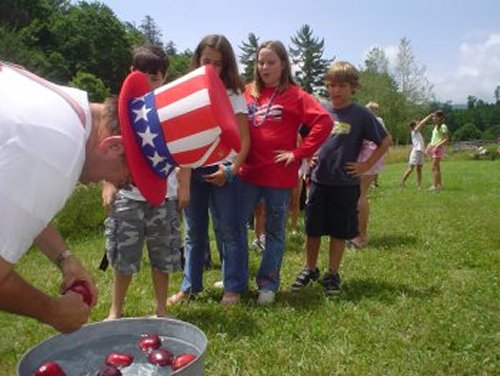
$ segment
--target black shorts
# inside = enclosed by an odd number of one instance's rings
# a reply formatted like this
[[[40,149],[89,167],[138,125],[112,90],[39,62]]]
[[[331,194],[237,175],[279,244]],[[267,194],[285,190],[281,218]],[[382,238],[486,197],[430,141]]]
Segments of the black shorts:
[[[358,201],[360,193],[360,189],[359,185],[351,186],[334,186],[318,185],[313,182],[310,189],[308,201],[306,209],[306,220],[305,227],[307,236],[318,237],[328,235],[340,239],[352,239],[358,235]]]

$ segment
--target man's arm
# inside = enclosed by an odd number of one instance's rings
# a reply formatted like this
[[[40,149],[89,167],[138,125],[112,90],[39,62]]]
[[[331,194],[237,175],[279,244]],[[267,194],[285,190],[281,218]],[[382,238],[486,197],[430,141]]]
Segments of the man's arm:
[[[90,308],[83,301],[81,295],[73,292],[69,292],[65,295],[59,297],[53,298],[36,289],[19,276],[13,269],[12,265],[0,257],[0,309],[12,313],[34,318],[53,327],[57,330],[64,332],[70,332],[76,330],[89,319]]]
[[[65,252],[68,248],[66,243],[56,228],[51,223],[34,239],[34,244],[38,246],[44,254],[60,268],[63,275],[63,280],[60,289],[61,294],[77,280],[85,281],[89,287],[93,298],[91,306],[94,306],[97,302],[97,289],[92,279],[82,266],[76,257],[72,255],[68,256]]]

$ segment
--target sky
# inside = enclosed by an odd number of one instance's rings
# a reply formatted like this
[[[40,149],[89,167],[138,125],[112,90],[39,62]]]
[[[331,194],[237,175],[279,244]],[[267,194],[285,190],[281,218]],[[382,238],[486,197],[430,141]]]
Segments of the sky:
[[[409,40],[417,65],[425,68],[425,77],[433,86],[433,91],[438,101],[462,104],[467,102],[467,97],[471,95],[490,103],[495,102],[494,91],[500,84],[500,1],[496,0],[275,0],[253,0],[249,1],[227,0],[144,0],[138,1],[98,0],[110,7],[121,21],[127,21],[139,26],[147,14],[152,17],[162,33],[162,41],[173,41],[178,51],[193,50],[205,35],[214,33],[226,35],[238,56],[241,52],[238,46],[248,39],[249,33],[254,33],[261,42],[272,39],[279,39],[287,46],[291,44],[290,38],[295,35],[302,25],[307,24],[313,29],[313,36],[326,40],[324,57],[349,61],[358,67],[364,63],[366,55],[373,47],[383,48],[390,60],[394,61],[398,44],[404,36]]]

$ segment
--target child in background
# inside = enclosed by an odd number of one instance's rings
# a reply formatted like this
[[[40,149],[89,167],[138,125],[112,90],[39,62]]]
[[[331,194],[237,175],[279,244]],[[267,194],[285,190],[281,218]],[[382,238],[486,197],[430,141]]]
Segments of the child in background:
[[[445,147],[449,140],[449,132],[447,127],[444,123],[444,111],[438,110],[432,115],[432,120],[435,125],[432,132],[431,141],[427,148],[427,153],[432,157],[432,184],[428,191],[439,191],[442,187],[442,180],[440,163],[445,154]]]
[[[165,307],[168,290],[168,274],[180,269],[181,250],[180,227],[180,216],[177,197],[177,181],[176,174],[172,173],[168,178],[167,197],[162,206],[156,207],[148,203],[135,186],[131,185],[125,189],[117,190],[113,184],[104,181],[103,190],[103,205],[109,214],[105,221],[106,252],[109,260],[114,269],[114,281],[111,307],[107,319],[116,319],[122,316],[124,300],[133,275],[139,271],[144,242],[146,242],[152,270],[152,278],[156,301],[156,317],[165,317]],[[137,70],[147,74],[149,83],[152,90],[161,86],[165,81],[168,64],[168,58],[161,47],[147,44],[136,47],[133,51],[132,71]],[[179,188],[184,191],[179,192],[182,202],[186,202],[188,193],[188,182],[184,181]]]
[[[400,185],[400,187],[404,187],[407,179],[416,167],[416,173],[417,185],[418,189],[421,189],[422,181],[422,169],[425,157],[425,142],[420,130],[425,124],[429,120],[430,120],[433,114],[431,113],[423,119],[419,121],[413,121],[410,123],[411,133],[411,137],[412,147],[409,158],[408,166],[402,178]]]
[[[330,237],[329,269],[324,275],[322,281],[325,293],[330,294],[340,293],[340,276],[338,272],[347,239],[352,239],[358,235],[358,220],[357,211],[360,189],[360,176],[372,167],[375,163],[387,150],[391,142],[391,138],[369,110],[352,102],[352,97],[359,84],[359,73],[353,65],[347,62],[340,61],[332,64],[325,75],[327,89],[332,101],[326,107],[334,120],[334,127],[330,136],[321,147],[313,160],[315,164],[311,178],[311,186],[306,211],[306,256],[305,265],[291,287],[291,291],[298,291],[310,283],[319,279],[320,273],[316,265],[322,236],[326,235]],[[373,141],[378,146],[366,161],[357,161],[363,140]]]
[[[251,147],[246,160],[240,170],[241,181],[240,186],[241,213],[240,222],[241,231],[246,235],[246,225],[255,207],[260,200],[264,199],[266,211],[265,230],[265,246],[256,279],[259,290],[258,304],[272,304],[280,284],[280,272],[285,246],[285,229],[290,193],[297,183],[298,171],[301,159],[312,156],[321,144],[328,136],[332,126],[332,121],[328,114],[315,99],[296,85],[292,78],[291,67],[285,46],[280,41],[266,41],[257,48],[254,81],[245,87],[245,97],[248,107],[248,119],[250,131]],[[301,123],[312,129],[301,145],[297,148],[297,134]]]
[[[383,119],[380,115],[379,110],[380,112],[380,107],[378,103],[371,101],[366,104],[367,108],[373,113],[376,118],[387,132],[388,132],[388,130]],[[378,182],[379,177],[378,173],[377,173],[373,182],[373,187],[378,187],[379,185],[379,180]],[[381,160],[382,166],[383,164],[383,157],[382,156]]]
[[[384,168],[383,155],[370,169],[361,175],[360,180],[360,197],[358,203],[358,214],[359,232],[358,236],[352,239],[347,243],[357,248],[361,248],[366,245],[368,238],[367,233],[370,210],[370,206],[368,198],[368,193],[371,186],[375,186],[379,174]],[[367,160],[377,147],[375,143],[367,140],[363,140],[362,148],[358,157],[358,161],[362,161]],[[371,101],[365,107],[373,114],[387,133],[387,129],[382,118],[378,116],[379,106],[376,102]]]
[[[246,116],[247,110],[241,91],[242,87],[233,50],[229,42],[223,35],[207,35],[198,45],[194,52],[190,68],[195,69],[203,65],[212,64],[217,70],[226,88],[238,122],[241,141],[241,149],[239,153],[231,151],[224,163],[212,166],[194,169],[191,173],[190,202],[185,211],[186,238],[185,243],[185,263],[183,279],[180,291],[169,298],[166,304],[176,304],[189,295],[199,293],[203,288],[202,278],[205,254],[209,246],[208,226],[209,222],[209,209],[212,217],[218,245],[222,252],[222,267],[224,294],[221,303],[225,305],[239,302],[241,293],[247,289],[247,275],[248,253],[242,243],[246,240],[238,230],[238,174],[240,166],[247,156],[250,145]]]

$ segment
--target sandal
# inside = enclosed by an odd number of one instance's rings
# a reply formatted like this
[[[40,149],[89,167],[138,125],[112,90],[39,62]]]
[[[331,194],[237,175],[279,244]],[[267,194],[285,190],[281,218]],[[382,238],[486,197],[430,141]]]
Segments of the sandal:
[[[188,293],[182,292],[184,291],[179,291],[167,299],[166,305],[169,306],[180,303],[183,300],[187,298],[188,298]]]
[[[240,302],[240,294],[234,293],[225,293],[222,298],[221,303],[221,305],[225,306],[237,304]]]
[[[357,249],[363,248],[366,245],[366,241],[365,241],[358,237],[348,240],[348,245],[349,245]]]

